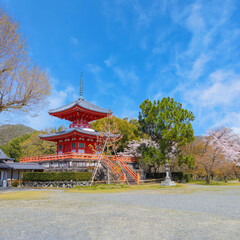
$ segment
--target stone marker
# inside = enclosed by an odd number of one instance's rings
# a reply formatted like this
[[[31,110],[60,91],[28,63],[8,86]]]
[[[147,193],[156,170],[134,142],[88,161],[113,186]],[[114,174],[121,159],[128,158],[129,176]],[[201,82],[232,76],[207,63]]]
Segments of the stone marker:
[[[175,182],[171,180],[170,175],[169,177],[170,168],[168,163],[166,163],[165,166],[166,171],[166,175],[165,180],[161,182],[161,186],[176,186],[176,183]]]

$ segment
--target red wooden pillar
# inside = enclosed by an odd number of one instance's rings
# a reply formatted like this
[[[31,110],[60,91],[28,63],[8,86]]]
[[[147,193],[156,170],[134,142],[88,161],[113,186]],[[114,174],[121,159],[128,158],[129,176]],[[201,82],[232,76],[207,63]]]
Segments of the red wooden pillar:
[[[140,181],[139,177],[139,173],[137,173],[137,183],[138,185]]]

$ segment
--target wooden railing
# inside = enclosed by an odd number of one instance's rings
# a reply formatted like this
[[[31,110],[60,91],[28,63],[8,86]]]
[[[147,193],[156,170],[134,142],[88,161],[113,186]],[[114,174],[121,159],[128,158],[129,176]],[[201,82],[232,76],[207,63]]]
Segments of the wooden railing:
[[[134,179],[137,184],[139,184],[139,173],[137,173],[130,167],[128,165],[125,161],[120,160],[119,162],[124,170]]]
[[[47,155],[43,156],[27,157],[20,158],[20,162],[35,162],[50,161],[66,159],[73,159],[92,160],[97,160],[99,159],[99,155],[95,154],[76,153],[74,153],[70,152],[70,153],[59,154]],[[120,161],[118,160],[125,162],[137,162],[137,158],[132,157],[128,156],[109,156],[109,160],[110,159],[113,161]]]
[[[125,176],[123,172],[122,171],[121,166],[117,163],[119,162],[114,161],[110,158],[108,158],[105,156],[104,155],[102,159],[106,165],[107,166],[110,168],[113,173],[117,174],[122,181],[125,181]]]

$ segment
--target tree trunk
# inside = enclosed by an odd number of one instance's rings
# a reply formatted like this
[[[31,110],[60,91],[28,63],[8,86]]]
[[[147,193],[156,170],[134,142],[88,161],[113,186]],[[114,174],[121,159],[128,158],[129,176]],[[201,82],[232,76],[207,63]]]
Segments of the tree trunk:
[[[143,170],[143,177],[145,181],[147,178],[147,171],[145,170]]]
[[[227,176],[225,176],[224,179],[225,183],[227,183]]]
[[[210,184],[210,176],[208,174],[205,178],[206,184]]]

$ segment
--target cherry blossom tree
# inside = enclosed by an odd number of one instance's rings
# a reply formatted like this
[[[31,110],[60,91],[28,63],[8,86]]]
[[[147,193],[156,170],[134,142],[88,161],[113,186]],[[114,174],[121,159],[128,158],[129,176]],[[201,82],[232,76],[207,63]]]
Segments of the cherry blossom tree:
[[[234,133],[231,129],[224,127],[212,130],[211,130],[208,135],[196,138],[194,142],[187,145],[184,150],[188,154],[192,154],[195,159],[195,165],[192,172],[198,178],[204,176],[207,184],[209,184],[211,176],[215,175],[220,177],[227,181],[227,178],[234,175],[238,176],[239,172],[240,146],[240,139],[238,135]]]
[[[213,147],[214,149],[224,155],[225,159],[237,164],[238,163],[240,163],[240,138],[237,134],[233,133],[232,129],[224,127],[222,127],[222,128],[210,131],[210,133],[208,137],[209,142]]]

